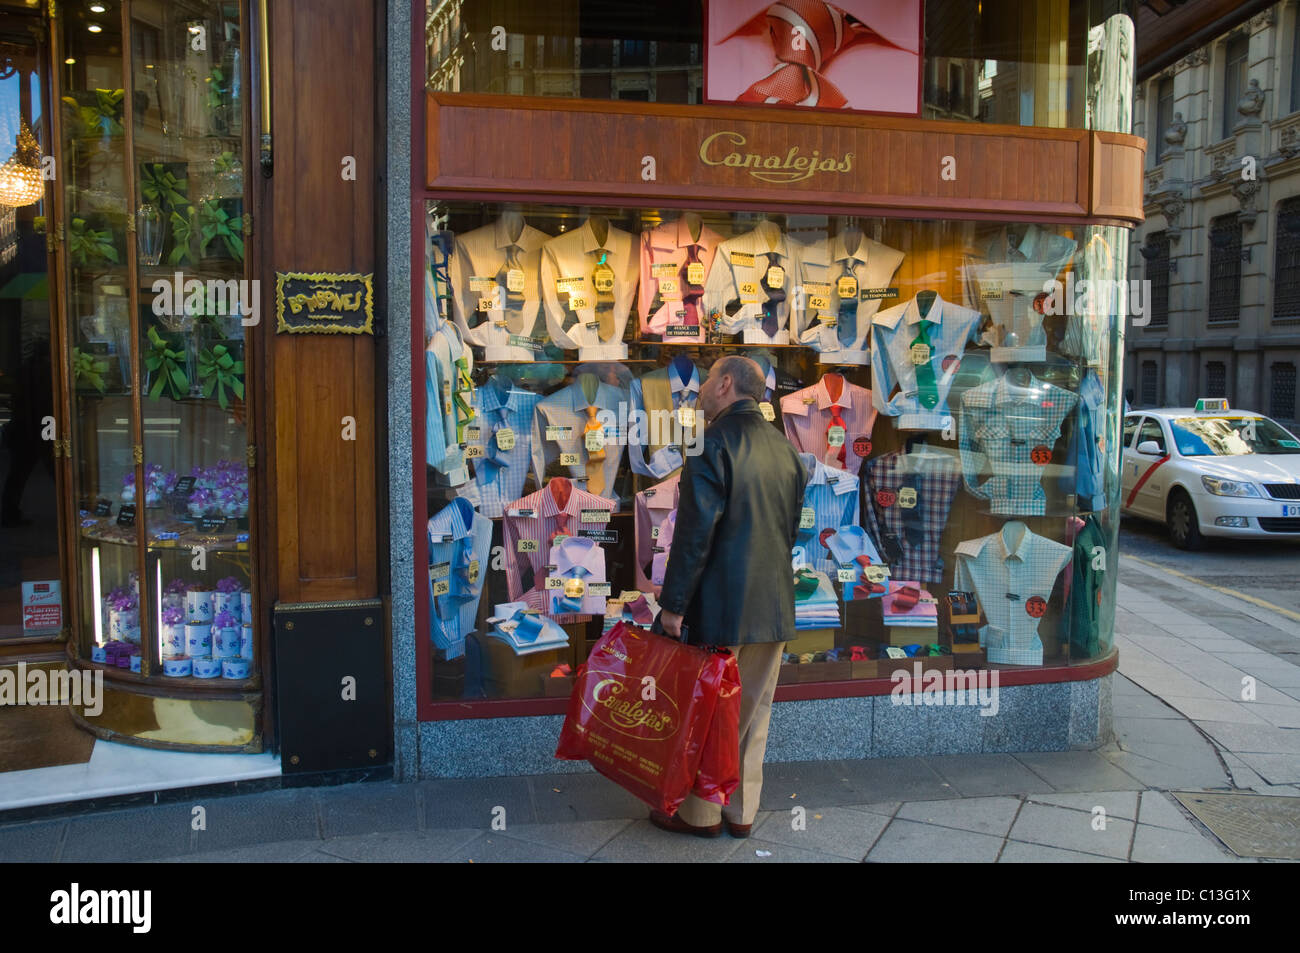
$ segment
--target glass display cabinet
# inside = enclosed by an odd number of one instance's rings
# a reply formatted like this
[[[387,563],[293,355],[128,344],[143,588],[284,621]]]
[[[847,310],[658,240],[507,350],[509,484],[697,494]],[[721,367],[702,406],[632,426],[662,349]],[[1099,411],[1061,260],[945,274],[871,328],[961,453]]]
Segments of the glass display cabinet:
[[[72,542],[70,665],[104,671],[104,707],[98,717],[74,710],[78,723],[102,737],[159,747],[231,751],[261,750],[258,614],[253,592],[256,575],[250,471],[257,459],[250,440],[249,335],[255,285],[248,281],[244,172],[249,160],[240,3],[213,0],[126,0],[62,6],[53,31],[58,232],[67,419],[63,449],[69,460]]]

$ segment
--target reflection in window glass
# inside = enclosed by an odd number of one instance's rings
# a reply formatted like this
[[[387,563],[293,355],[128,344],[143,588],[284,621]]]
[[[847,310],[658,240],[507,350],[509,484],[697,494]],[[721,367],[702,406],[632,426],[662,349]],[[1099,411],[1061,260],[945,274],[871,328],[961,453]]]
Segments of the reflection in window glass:
[[[1182,417],[1173,421],[1173,433],[1180,453],[1186,456],[1230,456],[1252,454],[1300,454],[1300,443],[1295,436],[1267,418],[1243,417]]]

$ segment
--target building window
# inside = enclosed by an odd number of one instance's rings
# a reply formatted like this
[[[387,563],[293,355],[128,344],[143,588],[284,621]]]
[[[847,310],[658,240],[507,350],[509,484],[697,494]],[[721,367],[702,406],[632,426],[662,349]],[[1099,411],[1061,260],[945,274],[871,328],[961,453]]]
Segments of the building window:
[[[642,40],[624,40],[621,44],[620,65],[624,67],[639,66],[649,66],[649,42]]]
[[[1227,396],[1226,387],[1226,366],[1224,362],[1218,361],[1212,361],[1207,363],[1206,367],[1204,396],[1215,398]]]
[[[1269,400],[1269,416],[1275,419],[1291,421],[1296,419],[1296,365],[1292,363],[1275,363],[1271,365]]]
[[[1172,77],[1166,77],[1157,84],[1157,93],[1156,124],[1153,153],[1156,165],[1161,161],[1161,155],[1166,147],[1164,137],[1173,120],[1174,96],[1174,82]]]
[[[1142,365],[1141,382],[1141,401],[1144,406],[1150,406],[1155,404],[1157,400],[1158,369],[1155,361],[1144,361]]]
[[[1241,265],[1241,228],[1236,213],[1211,219],[1210,227],[1209,321],[1214,322],[1236,322],[1239,316]]]
[[[1241,35],[1230,40],[1226,47],[1224,85],[1222,139],[1228,139],[1233,133],[1233,129],[1238,118],[1237,105],[1247,86],[1248,47],[1249,41],[1247,36]]]
[[[1150,299],[1149,304],[1150,326],[1168,326],[1169,294],[1170,241],[1166,232],[1158,232],[1148,237],[1147,244],[1142,250],[1145,261],[1145,277],[1150,283]]]
[[[1300,198],[1292,198],[1279,203],[1277,214],[1277,225],[1275,251],[1273,321],[1291,321],[1300,320]]]

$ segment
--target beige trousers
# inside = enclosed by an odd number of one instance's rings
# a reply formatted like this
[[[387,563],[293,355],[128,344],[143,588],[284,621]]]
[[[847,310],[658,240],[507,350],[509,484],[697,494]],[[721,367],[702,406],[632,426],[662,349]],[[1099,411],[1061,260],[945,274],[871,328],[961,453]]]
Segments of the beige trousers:
[[[772,703],[785,643],[757,643],[731,648],[737,659],[741,687],[741,697],[739,723],[739,757],[741,780],[726,807],[689,795],[679,809],[678,816],[687,823],[696,826],[711,826],[720,822],[724,814],[734,824],[752,824],[759,808],[763,767]]]

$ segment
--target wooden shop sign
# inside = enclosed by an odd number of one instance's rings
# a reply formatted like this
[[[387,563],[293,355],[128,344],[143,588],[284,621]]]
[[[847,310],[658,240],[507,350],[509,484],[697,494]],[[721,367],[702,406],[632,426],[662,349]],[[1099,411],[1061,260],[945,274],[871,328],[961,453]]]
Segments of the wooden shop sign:
[[[277,333],[344,334],[373,334],[374,301],[373,274],[317,273],[284,273],[276,272],[276,299]]]

